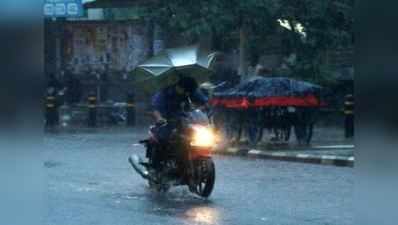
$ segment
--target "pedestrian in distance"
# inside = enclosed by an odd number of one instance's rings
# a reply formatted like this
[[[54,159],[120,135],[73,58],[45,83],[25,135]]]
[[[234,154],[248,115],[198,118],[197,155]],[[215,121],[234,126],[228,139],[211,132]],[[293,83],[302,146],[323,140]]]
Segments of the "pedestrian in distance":
[[[354,96],[351,94],[349,94],[345,96],[344,108],[345,122],[345,138],[353,138],[354,136]]]
[[[48,128],[52,128],[56,127],[59,123],[59,114],[58,110],[59,106],[57,100],[56,89],[53,87],[48,87],[47,89],[46,98],[45,109],[46,107],[45,114],[45,127]]]

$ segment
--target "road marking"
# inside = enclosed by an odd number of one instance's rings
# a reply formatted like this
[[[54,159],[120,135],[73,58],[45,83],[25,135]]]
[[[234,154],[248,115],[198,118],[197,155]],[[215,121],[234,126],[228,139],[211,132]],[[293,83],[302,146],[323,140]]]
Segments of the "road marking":
[[[288,155],[287,153],[281,153],[275,152],[277,153],[271,153],[272,156],[284,157]]]
[[[263,153],[259,150],[257,150],[253,149],[249,151],[248,154],[259,154]]]
[[[321,164],[330,165],[334,165],[337,158],[336,156],[324,155],[322,156],[321,157]]]
[[[356,146],[354,145],[329,145],[327,146],[314,146],[311,148],[322,149],[333,149],[348,148],[353,148]]]
[[[307,154],[297,154],[296,157],[301,158],[308,158],[311,156]]]
[[[335,156],[328,155],[324,155],[320,157],[323,159],[321,160],[335,160],[338,158]]]
[[[239,150],[236,148],[229,148],[228,147],[227,152],[234,153],[235,153]]]

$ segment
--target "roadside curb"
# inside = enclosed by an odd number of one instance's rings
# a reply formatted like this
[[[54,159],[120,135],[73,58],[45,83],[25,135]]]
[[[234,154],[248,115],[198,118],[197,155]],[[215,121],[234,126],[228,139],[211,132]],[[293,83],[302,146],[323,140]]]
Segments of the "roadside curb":
[[[259,150],[253,149],[244,149],[232,148],[228,148],[224,151],[217,151],[218,154],[230,155],[245,156],[249,158],[257,158],[279,160],[284,161],[297,162],[317,164],[325,165],[329,165],[343,167],[354,167],[355,159],[354,157],[349,157],[329,155],[316,155],[297,153],[275,152],[267,152]]]
[[[320,145],[315,145],[317,146],[313,146],[310,148],[322,150],[335,149],[354,149],[355,147],[355,145],[328,145],[324,146]]]

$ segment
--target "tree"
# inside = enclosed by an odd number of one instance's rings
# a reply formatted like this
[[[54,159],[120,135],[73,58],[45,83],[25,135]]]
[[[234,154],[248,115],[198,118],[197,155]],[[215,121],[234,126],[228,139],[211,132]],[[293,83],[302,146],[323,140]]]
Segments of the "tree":
[[[157,8],[149,13],[150,16],[167,28],[169,32],[174,32],[182,34],[188,42],[197,42],[203,35],[210,35],[213,37],[215,50],[225,50],[231,45],[220,45],[223,41],[227,40],[233,44],[233,48],[239,45],[240,59],[240,75],[246,75],[247,71],[248,61],[251,55],[248,45],[252,36],[263,36],[269,34],[276,27],[277,23],[273,15],[276,0],[248,0],[244,1],[238,0],[203,0],[199,1],[187,0],[171,0],[167,1],[160,1],[152,6]],[[236,36],[231,39],[231,34]],[[234,43],[236,39],[239,43]]]
[[[291,68],[295,75],[305,79],[321,81],[329,79],[328,69],[323,62],[325,53],[330,49],[352,45],[353,37],[353,20],[352,11],[353,1],[347,1],[347,6],[345,10],[340,10],[335,1],[322,1],[300,0],[294,1],[284,0],[280,0],[277,15],[283,21],[288,23],[291,30],[286,30],[283,36],[284,42],[284,50],[285,54],[296,53],[297,62]],[[302,25],[302,31],[297,29],[298,25]]]
[[[246,75],[249,62],[256,64],[259,56],[263,53],[261,42],[267,36],[276,32],[279,25],[278,20],[286,22],[291,29],[278,33],[283,41],[283,49],[286,55],[296,53],[297,62],[291,68],[294,74],[306,79],[310,79],[321,74],[323,55],[326,50],[337,46],[348,45],[352,42],[352,28],[353,20],[351,11],[347,10],[343,13],[337,9],[335,1],[322,0],[317,1],[309,0],[203,0],[199,1],[187,0],[154,1],[147,9],[147,15],[166,29],[168,33],[182,34],[188,44],[198,42],[202,36],[211,36],[213,41],[213,49],[225,51],[232,49],[239,49],[240,57],[240,64],[239,75]],[[349,6],[353,5],[353,0],[347,0]]]

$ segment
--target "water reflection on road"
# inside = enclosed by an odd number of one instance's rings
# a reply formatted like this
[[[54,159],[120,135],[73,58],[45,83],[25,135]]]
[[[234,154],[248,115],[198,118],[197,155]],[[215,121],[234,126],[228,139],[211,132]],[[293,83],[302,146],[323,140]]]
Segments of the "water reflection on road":
[[[215,156],[217,178],[214,191],[207,201],[189,192],[187,187],[172,188],[167,194],[156,193],[149,189],[145,181],[133,171],[127,161],[128,156],[134,153],[143,154],[143,150],[130,148],[140,138],[146,135],[146,129],[133,134],[129,133],[105,134],[101,133],[52,135],[46,137],[45,161],[43,165],[48,176],[48,209],[47,224],[66,225],[85,225],[89,224],[104,225],[178,225],[182,224],[199,225],[253,225],[260,224],[307,225],[318,225],[331,224],[346,225],[353,224],[352,213],[352,205],[353,169],[343,168],[284,162],[263,160],[253,160],[236,157]]]

